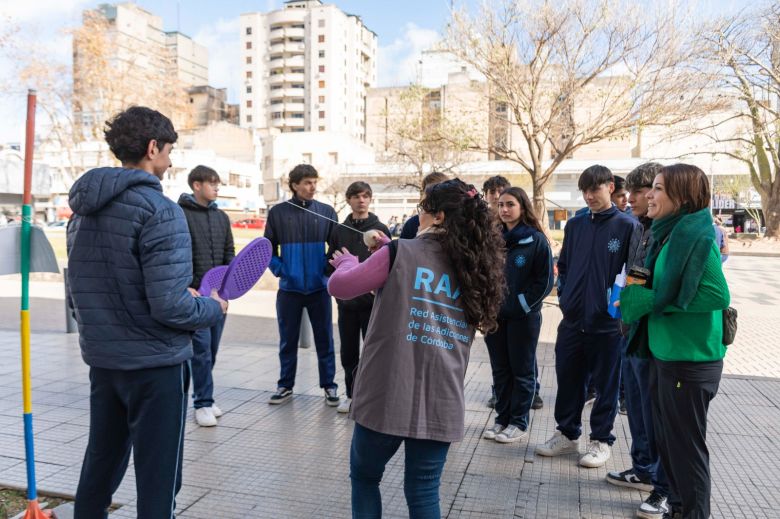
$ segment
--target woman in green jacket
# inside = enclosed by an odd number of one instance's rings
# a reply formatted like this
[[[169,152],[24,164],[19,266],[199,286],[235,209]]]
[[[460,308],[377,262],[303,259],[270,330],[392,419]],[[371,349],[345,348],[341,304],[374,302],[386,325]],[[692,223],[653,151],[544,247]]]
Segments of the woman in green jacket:
[[[631,285],[622,290],[620,305],[624,322],[642,321],[637,333],[647,333],[647,340],[633,342],[647,345],[652,359],[650,381],[656,442],[663,467],[670,479],[669,516],[696,519],[709,518],[711,486],[706,431],[708,406],[718,389],[726,348],[722,343],[722,311],[729,306],[730,295],[721,267],[720,253],[715,238],[710,210],[710,184],[705,174],[695,165],[677,164],[663,168],[655,178],[648,198],[648,216],[653,219],[651,244],[645,264],[653,274],[646,286]]]

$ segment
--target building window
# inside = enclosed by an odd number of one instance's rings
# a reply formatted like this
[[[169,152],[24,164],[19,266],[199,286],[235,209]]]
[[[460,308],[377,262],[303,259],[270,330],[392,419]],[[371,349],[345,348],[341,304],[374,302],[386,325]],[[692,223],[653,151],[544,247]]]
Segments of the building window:
[[[318,35],[318,43],[324,43],[325,41],[325,35]]]
[[[252,71],[246,71],[246,77],[247,79],[251,79],[252,77]]]
[[[247,56],[246,59],[246,64],[251,64],[252,62],[252,58],[251,56]]]
[[[319,73],[324,73],[325,71],[325,65],[319,65],[318,69]]]
[[[319,21],[318,19],[318,27],[322,28],[325,27],[325,21],[324,19],[320,19]]]
[[[318,102],[320,103],[324,103],[325,101],[325,96],[321,95],[318,98]]]
[[[251,41],[247,41],[245,45],[246,45],[246,49],[252,49],[252,43]]]
[[[325,111],[321,110],[320,112],[319,110],[319,117],[320,119],[324,119],[325,117]]]
[[[252,115],[247,115],[246,117],[246,121],[247,123],[251,123],[252,121]]]
[[[252,92],[252,87],[251,85],[247,85],[246,88],[246,93],[251,94]]]
[[[318,53],[318,57],[321,58],[325,58],[325,51],[323,50],[319,50]]]
[[[325,126],[319,126],[318,129],[318,131],[325,131]]]
[[[325,88],[325,81],[323,80],[319,80],[318,83],[319,88]]]
[[[245,35],[251,35],[252,33],[252,28],[250,27],[246,27],[245,33],[247,34]]]
[[[282,112],[273,112],[272,115],[272,119],[281,119],[282,117]]]
[[[252,108],[252,100],[247,100],[246,103],[247,108]]]

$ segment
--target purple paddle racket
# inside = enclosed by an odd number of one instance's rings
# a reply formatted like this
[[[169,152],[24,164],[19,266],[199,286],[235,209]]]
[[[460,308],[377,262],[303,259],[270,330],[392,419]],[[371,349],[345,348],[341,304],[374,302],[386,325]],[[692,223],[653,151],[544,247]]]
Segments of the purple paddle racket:
[[[203,277],[198,291],[203,296],[209,297],[213,289],[221,290],[225,275],[228,269],[227,265],[215,267],[206,272],[206,273]]]
[[[270,241],[263,237],[255,239],[240,251],[228,266],[221,287],[218,291],[219,296],[227,301],[239,298],[252,288],[260,278],[270,263],[272,256],[272,249]]]

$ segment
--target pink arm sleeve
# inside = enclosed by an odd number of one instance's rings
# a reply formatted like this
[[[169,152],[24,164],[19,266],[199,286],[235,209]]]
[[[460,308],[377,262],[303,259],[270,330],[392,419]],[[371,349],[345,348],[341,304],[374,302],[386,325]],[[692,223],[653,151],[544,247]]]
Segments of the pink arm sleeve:
[[[328,292],[334,297],[347,300],[380,288],[384,285],[388,277],[390,268],[390,253],[388,247],[382,247],[362,263],[359,263],[356,257],[351,255],[345,255],[334,261],[335,271],[330,277],[328,283]]]

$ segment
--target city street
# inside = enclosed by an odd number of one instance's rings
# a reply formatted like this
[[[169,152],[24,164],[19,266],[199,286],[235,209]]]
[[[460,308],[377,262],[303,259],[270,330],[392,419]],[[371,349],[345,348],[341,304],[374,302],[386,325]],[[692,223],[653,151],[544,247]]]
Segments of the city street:
[[[184,485],[177,502],[177,518],[345,518],[350,516],[349,447],[353,423],[324,404],[317,382],[316,356],[313,349],[301,350],[295,398],[284,406],[269,406],[266,401],[275,388],[278,375],[277,339],[273,292],[256,290],[232,304],[215,371],[216,401],[225,412],[216,428],[199,428],[189,415],[185,443]],[[451,448],[440,488],[444,518],[602,518],[631,517],[646,494],[609,485],[604,480],[607,471],[628,469],[630,440],[626,418],[619,415],[615,423],[616,440],[612,458],[603,469],[579,468],[575,455],[546,459],[534,456],[533,446],[546,440],[555,429],[552,413],[556,386],[552,343],[561,312],[552,305],[546,307],[539,355],[544,409],[533,412],[529,440],[505,445],[481,439],[481,432],[493,422],[493,413],[486,405],[492,378],[483,339],[475,341],[466,380],[466,438]],[[734,256],[725,264],[734,306],[740,311],[737,342],[728,349],[720,392],[711,405],[708,440],[712,458],[713,490],[713,518],[777,518],[780,502],[776,483],[780,478],[780,441],[776,438],[780,416],[780,356],[778,352],[780,292],[780,257]],[[75,491],[88,432],[88,368],[80,358],[77,334],[65,334],[62,283],[54,281],[36,281],[32,287],[33,404],[39,492],[72,495]],[[19,282],[13,277],[0,278],[0,423],[0,486],[25,487],[24,450],[22,434],[18,320]],[[399,453],[387,468],[382,486],[386,518],[407,517],[403,488],[403,456]],[[135,518],[135,486],[132,465],[114,500],[120,507],[111,518]],[[581,449],[587,433],[587,409]],[[338,382],[343,385],[343,374],[339,367]]]

